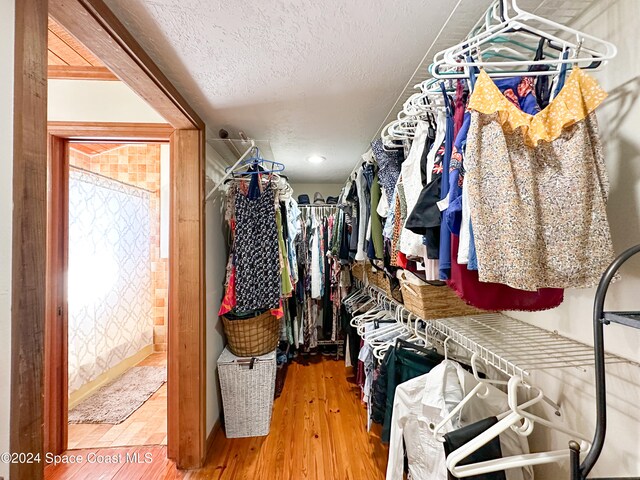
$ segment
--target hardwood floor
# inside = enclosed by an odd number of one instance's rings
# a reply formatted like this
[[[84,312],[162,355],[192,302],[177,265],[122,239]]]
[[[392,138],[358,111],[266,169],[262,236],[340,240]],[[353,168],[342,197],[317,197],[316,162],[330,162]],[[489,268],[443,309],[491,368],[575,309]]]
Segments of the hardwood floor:
[[[337,361],[327,357],[318,356],[312,357],[308,364],[294,362],[290,366],[284,390],[280,398],[275,401],[270,434],[265,437],[227,439],[222,430],[218,431],[203,468],[198,470],[178,471],[173,463],[166,460],[166,447],[139,447],[135,449],[100,449],[99,454],[122,454],[122,459],[127,452],[138,451],[143,459],[145,453],[153,454],[153,462],[149,464],[122,463],[118,464],[88,464],[48,466],[45,472],[47,480],[68,479],[155,479],[278,480],[283,479],[300,480],[305,479],[328,480],[384,480],[388,450],[379,440],[379,426],[375,426],[372,432],[366,431],[366,409],[359,400],[359,388],[347,378],[343,360]],[[82,450],[83,456],[97,450]]]
[[[103,448],[148,445],[167,445],[167,387],[166,383],[151,396],[144,404],[122,423],[117,425],[103,424],[68,424],[68,450],[80,449]],[[151,354],[136,366],[167,366],[166,352]]]

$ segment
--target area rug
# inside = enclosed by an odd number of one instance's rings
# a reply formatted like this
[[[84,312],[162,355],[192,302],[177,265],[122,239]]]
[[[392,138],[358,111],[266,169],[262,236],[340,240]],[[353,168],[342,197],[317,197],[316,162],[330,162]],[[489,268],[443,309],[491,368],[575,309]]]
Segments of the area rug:
[[[166,366],[141,366],[132,368],[109,384],[103,386],[93,394],[69,411],[68,423],[116,424],[120,424],[145,403],[166,381]]]

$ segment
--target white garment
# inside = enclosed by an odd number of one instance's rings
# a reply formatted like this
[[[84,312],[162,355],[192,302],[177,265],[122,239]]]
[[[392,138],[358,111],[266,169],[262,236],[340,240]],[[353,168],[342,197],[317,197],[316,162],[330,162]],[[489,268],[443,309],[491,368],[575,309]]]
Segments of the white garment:
[[[322,295],[321,293],[322,287],[322,275],[320,269],[320,244],[318,223],[315,216],[315,214],[312,210],[311,215],[312,236],[310,241],[311,255],[311,296],[315,299],[320,299]]]
[[[365,342],[359,352],[358,359],[364,363],[365,381],[362,390],[362,400],[365,404],[369,404],[369,402],[373,381],[374,359],[372,347],[368,342]],[[370,322],[364,326],[367,332],[373,329],[373,322]]]
[[[452,410],[477,383],[474,377],[455,362],[448,360],[442,362],[426,374],[403,383],[396,388],[391,426],[389,457],[386,480],[403,480],[403,439],[407,454],[410,474],[415,480],[447,480],[446,458],[443,444],[437,440],[428,428],[430,423],[437,424]],[[445,433],[508,410],[507,395],[490,385],[488,397],[482,399],[477,396],[469,400],[460,413],[445,425]],[[503,456],[517,455],[529,453],[528,440],[509,429],[499,436]],[[533,471],[531,467],[506,470],[507,480],[533,480]]]
[[[468,189],[463,187],[462,192],[462,215],[461,226],[459,236],[459,246],[457,260],[458,264],[468,264],[471,238],[470,229],[470,223],[471,219]]]
[[[296,201],[291,196],[287,201],[287,206],[286,210],[287,214],[287,251],[288,255],[289,269],[292,278],[292,282],[295,286],[299,279],[298,273],[297,256],[295,241],[301,230],[301,225],[300,218],[301,212]]]
[[[381,188],[381,194],[380,199],[376,208],[377,213],[382,219],[387,218],[390,208],[388,199],[385,190]]]
[[[420,121],[416,127],[414,138],[409,154],[402,164],[401,175],[405,198],[407,219],[416,205],[423,187],[420,161],[424,150],[429,128],[428,123]],[[425,271],[426,280],[439,280],[439,260],[427,259],[427,251],[423,241],[423,236],[410,231],[403,226],[400,237],[399,250],[409,257],[417,257],[424,260],[424,265],[417,268]],[[435,147],[430,150],[429,154],[433,153]],[[433,169],[433,161],[430,168]]]
[[[366,259],[365,244],[368,221],[368,206],[366,203],[365,191],[366,187],[366,180],[363,169],[362,167],[358,169],[356,177],[356,184],[359,202],[358,211],[359,218],[358,219],[358,237],[357,250],[355,258],[356,261],[363,261]]]
[[[421,191],[423,187],[422,182],[422,177],[420,165],[422,154],[424,150],[429,127],[426,122],[419,121],[416,127],[413,142],[409,154],[401,166],[402,183],[404,189],[407,217],[409,216],[416,204]],[[407,256],[422,257],[426,255],[426,249],[423,243],[423,237],[403,227],[400,239],[399,250]]]
[[[436,136],[432,147],[427,156],[426,175],[428,185],[432,180],[433,170],[437,153],[445,138],[446,130],[446,116],[444,112],[439,111],[437,117],[437,123]],[[439,260],[429,259],[425,248],[424,262],[425,264],[425,278],[428,280],[440,280],[439,264]]]

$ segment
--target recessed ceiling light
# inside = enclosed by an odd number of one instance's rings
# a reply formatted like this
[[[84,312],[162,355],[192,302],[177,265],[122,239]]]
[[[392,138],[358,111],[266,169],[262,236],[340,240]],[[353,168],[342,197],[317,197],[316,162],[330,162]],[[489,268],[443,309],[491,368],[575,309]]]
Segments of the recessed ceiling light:
[[[323,156],[317,155],[313,155],[307,158],[308,163],[309,162],[315,164],[319,164],[325,161],[327,159]]]

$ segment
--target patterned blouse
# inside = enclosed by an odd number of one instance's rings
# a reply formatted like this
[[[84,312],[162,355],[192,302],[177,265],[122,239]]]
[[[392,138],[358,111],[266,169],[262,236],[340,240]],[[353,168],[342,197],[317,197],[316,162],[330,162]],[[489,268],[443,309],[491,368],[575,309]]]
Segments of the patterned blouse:
[[[505,284],[522,290],[534,290],[545,287],[566,288],[582,288],[597,285],[601,275],[614,257],[606,209],[609,186],[594,109],[606,98],[606,94],[591,77],[576,67],[567,80],[563,89],[547,107],[535,115],[522,112],[503,95],[489,76],[482,70],[468,105],[472,116],[467,142],[465,188],[468,188],[480,280]]]

